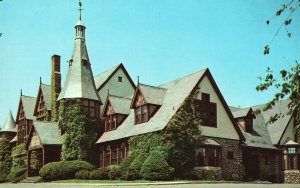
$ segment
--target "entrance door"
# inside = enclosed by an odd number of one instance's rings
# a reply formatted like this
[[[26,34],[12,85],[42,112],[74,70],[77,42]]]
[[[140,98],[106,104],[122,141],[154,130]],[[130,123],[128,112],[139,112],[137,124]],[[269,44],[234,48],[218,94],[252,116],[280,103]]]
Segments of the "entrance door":
[[[260,167],[259,163],[260,163],[258,155],[254,155],[250,152],[252,151],[244,151],[243,154],[243,160],[245,165],[245,169],[246,175],[247,180],[254,180],[259,179],[259,173]]]

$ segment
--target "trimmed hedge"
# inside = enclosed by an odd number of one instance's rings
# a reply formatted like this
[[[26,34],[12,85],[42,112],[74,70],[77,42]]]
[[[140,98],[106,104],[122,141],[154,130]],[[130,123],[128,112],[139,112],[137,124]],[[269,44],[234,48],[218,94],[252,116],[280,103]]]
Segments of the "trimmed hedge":
[[[27,169],[25,168],[21,168],[19,169],[15,169],[11,170],[11,172],[7,175],[6,180],[7,178],[7,181],[14,183],[16,183],[26,178],[27,174]]]
[[[121,177],[119,177],[123,180],[129,180],[132,178],[129,175],[129,169],[131,164],[135,158],[134,155],[131,154],[121,162],[120,167],[121,173]]]
[[[108,175],[111,180],[115,180],[120,179],[121,175],[121,171],[119,166],[115,165],[112,165],[108,167],[109,172]]]
[[[6,180],[7,175],[10,173],[11,165],[12,167],[12,162],[11,151],[12,149],[9,144],[10,139],[2,139],[4,140],[0,140],[0,183],[5,182]]]
[[[158,150],[153,150],[147,158],[142,166],[141,170],[141,174],[145,180],[171,180],[173,176],[174,170],[173,168],[169,166],[167,162],[164,158],[163,154]]]
[[[91,171],[85,170],[81,170],[77,172],[76,173],[75,175],[76,179],[86,179],[84,180],[89,179]]]
[[[74,161],[65,161],[55,162],[49,163],[42,167],[40,171],[40,175],[43,179],[48,181],[55,180],[71,179],[75,178],[76,171],[77,172],[82,170],[86,170],[90,171],[96,168],[96,167],[85,161],[80,161],[76,160]]]
[[[90,177],[89,178],[93,180],[108,180],[109,178],[109,172],[108,168],[102,168],[94,170],[90,173]]]

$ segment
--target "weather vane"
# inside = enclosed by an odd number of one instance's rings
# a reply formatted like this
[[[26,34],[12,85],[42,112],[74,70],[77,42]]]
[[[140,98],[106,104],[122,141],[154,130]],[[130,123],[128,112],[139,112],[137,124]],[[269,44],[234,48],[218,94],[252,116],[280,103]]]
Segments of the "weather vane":
[[[79,0],[79,9],[78,9],[80,13],[80,21],[81,19],[81,14],[83,9],[82,8],[82,4],[81,0]]]

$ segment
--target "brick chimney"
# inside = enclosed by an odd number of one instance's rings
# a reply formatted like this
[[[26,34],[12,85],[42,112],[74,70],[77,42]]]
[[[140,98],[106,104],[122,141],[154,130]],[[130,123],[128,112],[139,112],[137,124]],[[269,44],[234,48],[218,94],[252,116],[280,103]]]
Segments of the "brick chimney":
[[[51,73],[51,120],[54,121],[58,121],[59,114],[58,110],[59,108],[59,104],[57,101],[57,99],[61,91],[61,82],[60,63],[60,56],[58,55],[53,55],[51,59],[52,59],[51,64],[52,68]]]

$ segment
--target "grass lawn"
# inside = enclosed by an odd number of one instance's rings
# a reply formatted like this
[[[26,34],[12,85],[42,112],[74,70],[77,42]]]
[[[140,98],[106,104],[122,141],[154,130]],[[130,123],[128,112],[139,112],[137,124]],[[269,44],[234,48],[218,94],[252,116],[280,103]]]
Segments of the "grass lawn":
[[[90,183],[105,184],[122,183],[145,183],[158,182],[156,181],[139,180],[128,181],[126,180],[83,180],[75,179],[71,179],[69,180],[62,180],[52,181],[49,183]]]

